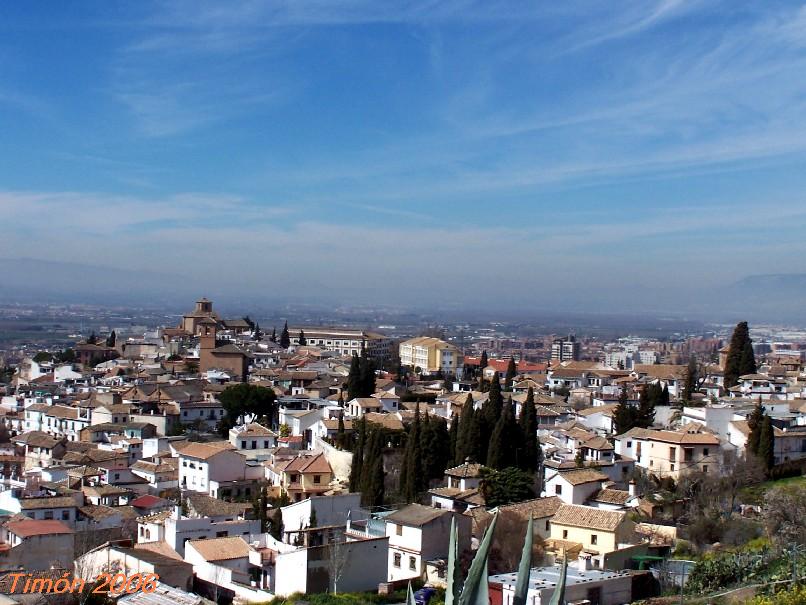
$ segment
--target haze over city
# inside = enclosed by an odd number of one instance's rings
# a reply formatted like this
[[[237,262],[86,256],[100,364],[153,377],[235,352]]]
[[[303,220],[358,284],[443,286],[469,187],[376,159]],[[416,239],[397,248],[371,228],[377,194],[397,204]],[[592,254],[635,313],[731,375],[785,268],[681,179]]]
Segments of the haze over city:
[[[617,3],[423,2],[43,3],[5,3],[0,11],[0,208],[8,219],[0,223],[0,257],[4,258],[5,291],[74,299],[121,295],[104,277],[119,272],[139,287],[127,289],[134,297],[218,295],[253,299],[282,298],[499,309],[524,308],[619,312],[645,311],[803,319],[801,306],[790,301],[806,291],[799,258],[806,256],[804,69],[806,57],[806,10],[797,2],[744,3],[666,0]]]

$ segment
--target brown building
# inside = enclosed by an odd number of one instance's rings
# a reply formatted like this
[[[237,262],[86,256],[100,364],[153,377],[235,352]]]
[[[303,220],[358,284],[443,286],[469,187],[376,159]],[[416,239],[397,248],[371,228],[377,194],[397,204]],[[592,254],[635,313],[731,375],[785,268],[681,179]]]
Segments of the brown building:
[[[199,369],[201,373],[214,369],[226,371],[234,381],[247,382],[249,363],[250,358],[248,354],[233,344],[225,344],[219,347],[216,341],[217,322],[210,318],[199,320],[197,327],[199,331],[200,345],[200,358]]]

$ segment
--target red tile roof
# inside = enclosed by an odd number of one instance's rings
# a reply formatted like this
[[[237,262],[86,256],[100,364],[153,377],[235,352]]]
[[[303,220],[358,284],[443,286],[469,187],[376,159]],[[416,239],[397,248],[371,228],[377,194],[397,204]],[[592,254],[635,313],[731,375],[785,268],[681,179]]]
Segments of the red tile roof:
[[[60,521],[56,520],[43,520],[24,519],[16,521],[10,521],[5,524],[9,531],[22,538],[42,535],[57,534],[72,534],[73,532],[69,527]]]

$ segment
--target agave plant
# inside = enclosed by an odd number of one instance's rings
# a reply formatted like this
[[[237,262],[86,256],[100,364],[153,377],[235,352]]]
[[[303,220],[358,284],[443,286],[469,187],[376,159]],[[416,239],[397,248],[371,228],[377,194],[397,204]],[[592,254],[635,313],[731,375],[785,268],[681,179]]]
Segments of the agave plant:
[[[461,583],[457,548],[458,540],[455,519],[451,523],[447,571],[447,586],[444,605],[488,605],[488,562],[493,533],[498,519],[498,512],[496,512],[490,525],[486,530],[463,583]],[[530,516],[527,526],[517,577],[513,605],[525,605],[529,587],[533,541],[533,520]],[[564,600],[566,582],[567,558],[564,556],[559,580],[549,605],[564,605]]]

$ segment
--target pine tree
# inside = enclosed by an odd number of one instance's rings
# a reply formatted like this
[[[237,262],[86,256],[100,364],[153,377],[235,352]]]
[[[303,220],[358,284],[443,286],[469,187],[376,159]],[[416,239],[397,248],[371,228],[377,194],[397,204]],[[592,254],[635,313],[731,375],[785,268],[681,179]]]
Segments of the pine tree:
[[[623,388],[619,395],[618,404],[614,411],[613,420],[614,426],[614,430],[617,435],[623,434],[635,426],[635,419],[636,415],[634,410],[628,401],[627,389]]]
[[[373,395],[375,391],[375,369],[373,361],[369,357],[367,351],[362,342],[361,355],[359,359],[359,387],[360,397],[369,397]]]
[[[745,447],[747,452],[755,456],[759,456],[759,450],[761,439],[761,432],[765,416],[764,412],[764,408],[759,401],[747,419],[748,426],[750,430]]]
[[[526,471],[533,472],[537,469],[539,445],[537,435],[537,415],[534,400],[534,393],[532,388],[530,387],[525,401],[521,408],[521,413],[519,418],[519,422],[521,439],[521,452],[518,462],[518,467]]]
[[[301,346],[306,346],[307,344],[307,340],[305,336],[304,330],[300,330],[298,338],[298,344]]]
[[[361,396],[360,371],[360,363],[357,353],[352,353],[351,362],[347,382],[348,400],[351,401],[356,398]]]
[[[742,375],[756,372],[756,366],[747,322],[744,321],[737,324],[733,332],[729,346],[724,371],[724,386],[728,389],[738,384],[738,379]]]
[[[280,341],[279,343],[282,348],[285,349],[289,348],[290,344],[291,344],[289,331],[288,330],[288,322],[286,321],[283,329],[280,336]]]
[[[366,443],[367,431],[366,418],[362,416],[358,429],[358,436],[355,448],[353,452],[352,464],[349,485],[350,492],[355,492],[360,491],[361,485],[361,479],[363,471],[364,453]]]
[[[774,429],[770,415],[765,415],[762,421],[758,447],[758,457],[762,462],[768,472],[774,465]]]

